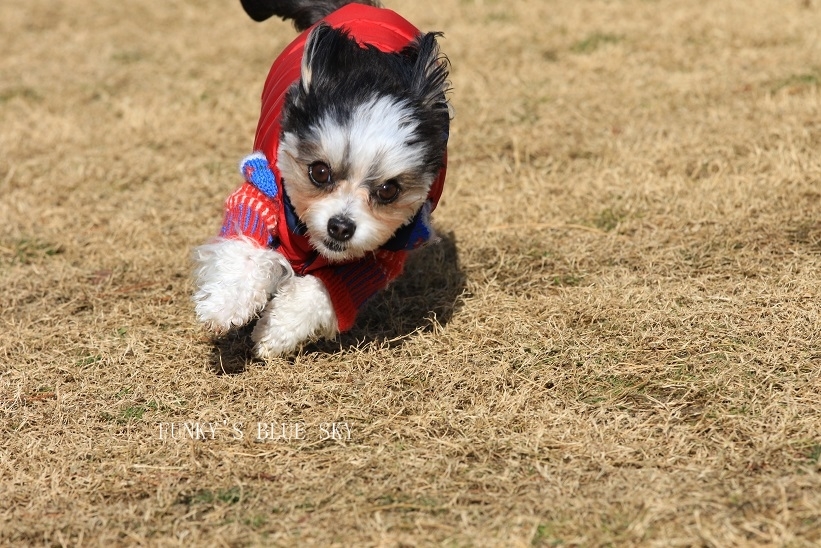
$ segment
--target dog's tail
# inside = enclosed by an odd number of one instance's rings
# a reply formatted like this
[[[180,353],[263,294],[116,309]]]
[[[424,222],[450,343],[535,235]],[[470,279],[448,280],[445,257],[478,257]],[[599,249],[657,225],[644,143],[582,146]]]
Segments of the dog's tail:
[[[244,9],[249,16],[256,21],[263,21],[275,15],[285,19],[292,19],[297,30],[303,31],[324,17],[345,5],[353,3],[367,4],[372,6],[381,7],[379,0],[240,0]]]

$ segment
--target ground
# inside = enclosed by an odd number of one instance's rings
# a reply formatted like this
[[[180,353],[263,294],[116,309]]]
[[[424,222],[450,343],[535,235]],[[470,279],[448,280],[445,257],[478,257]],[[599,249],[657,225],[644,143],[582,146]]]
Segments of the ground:
[[[821,9],[817,0],[582,0],[386,0],[422,29],[444,31],[442,46],[451,61],[454,109],[448,182],[433,220],[444,241],[415,255],[401,281],[371,303],[354,331],[332,342],[309,345],[293,358],[261,363],[250,356],[247,331],[215,341],[194,321],[190,250],[218,232],[223,200],[240,182],[236,163],[251,150],[262,81],[275,54],[295,35],[288,22],[250,22],[236,1],[5,0],[0,13],[0,545],[530,546],[817,546],[821,541]]]

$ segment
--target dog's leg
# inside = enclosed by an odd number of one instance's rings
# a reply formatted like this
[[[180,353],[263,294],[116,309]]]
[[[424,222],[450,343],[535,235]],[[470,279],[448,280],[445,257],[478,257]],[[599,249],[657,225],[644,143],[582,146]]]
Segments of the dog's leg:
[[[244,325],[260,312],[279,286],[294,275],[289,263],[280,253],[260,246],[245,238],[219,239],[195,249],[193,258],[198,265],[196,272],[196,284],[198,288],[193,298],[196,305],[197,318],[218,334],[226,331],[232,327]]]
[[[255,351],[260,358],[270,358],[293,352],[303,343],[319,337],[333,338],[338,332],[337,318],[329,295],[323,283],[315,276],[307,275],[303,277],[293,277],[280,286],[275,297],[268,303],[251,336],[256,344]]]

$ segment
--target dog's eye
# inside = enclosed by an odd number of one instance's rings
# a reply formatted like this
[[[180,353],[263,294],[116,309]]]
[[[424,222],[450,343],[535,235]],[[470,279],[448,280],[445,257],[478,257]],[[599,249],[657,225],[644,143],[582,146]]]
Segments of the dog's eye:
[[[387,204],[393,202],[398,196],[400,192],[400,187],[396,179],[389,179],[380,185],[375,191],[375,195],[379,202],[383,204]]]
[[[326,186],[332,182],[331,171],[330,167],[322,161],[316,161],[308,166],[308,173],[309,177],[314,184],[318,186]]]

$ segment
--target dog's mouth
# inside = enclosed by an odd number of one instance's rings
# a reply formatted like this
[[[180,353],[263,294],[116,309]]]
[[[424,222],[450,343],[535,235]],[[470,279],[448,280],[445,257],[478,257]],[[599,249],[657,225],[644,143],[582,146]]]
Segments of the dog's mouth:
[[[348,259],[350,254],[349,246],[345,242],[340,242],[330,239],[324,239],[320,241],[314,246],[320,254],[332,261],[342,261]]]
[[[333,252],[339,253],[343,253],[347,250],[347,246],[344,242],[340,242],[332,239],[325,239],[321,242],[322,246]]]
[[[344,242],[340,242],[330,239],[324,239],[314,242],[314,246],[318,253],[333,262],[342,262],[355,259],[362,257],[365,254],[357,248],[351,246]]]

